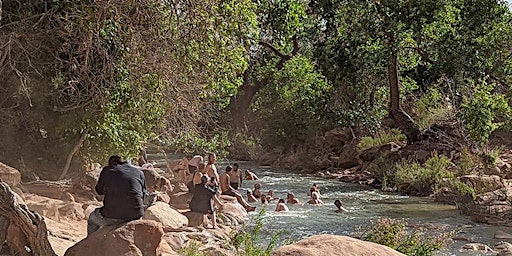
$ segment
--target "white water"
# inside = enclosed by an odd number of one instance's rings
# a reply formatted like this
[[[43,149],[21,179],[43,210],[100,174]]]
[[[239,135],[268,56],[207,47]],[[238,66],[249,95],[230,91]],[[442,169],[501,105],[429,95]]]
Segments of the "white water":
[[[335,179],[324,179],[318,177],[287,173],[277,169],[269,169],[256,166],[249,162],[245,163],[240,162],[240,169],[252,169],[261,180],[255,181],[244,181],[242,191],[245,196],[245,189],[252,189],[255,182],[262,183],[262,190],[265,194],[271,188],[275,193],[275,197],[286,198],[287,192],[293,192],[298,199],[303,203],[309,199],[307,192],[313,183],[317,183],[321,191],[322,199],[325,204],[320,206],[304,205],[288,205],[290,212],[274,212],[276,201],[272,201],[268,206],[264,206],[260,203],[252,203],[258,209],[250,215],[254,218],[262,207],[266,207],[266,212],[263,217],[262,241],[268,241],[272,235],[281,232],[280,241],[289,240],[296,241],[315,234],[331,234],[352,236],[357,228],[368,224],[370,220],[381,217],[402,218],[412,225],[419,226],[435,233],[444,230],[448,231],[457,230],[459,236],[469,237],[472,242],[479,242],[491,246],[500,241],[493,238],[497,228],[512,234],[512,228],[499,227],[475,223],[469,220],[467,216],[460,215],[455,206],[438,204],[429,198],[412,197],[391,193],[384,193],[365,186],[340,182]],[[465,251],[458,249],[468,241],[456,241],[439,255],[486,255],[477,253]],[[339,198],[349,212],[339,213],[334,212],[336,208],[332,203]],[[222,173],[227,163],[218,163],[218,170]]]

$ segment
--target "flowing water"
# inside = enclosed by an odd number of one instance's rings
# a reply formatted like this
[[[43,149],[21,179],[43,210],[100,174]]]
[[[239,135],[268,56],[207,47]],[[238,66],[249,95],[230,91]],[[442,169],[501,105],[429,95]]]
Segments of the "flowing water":
[[[307,192],[313,183],[318,183],[324,205],[317,206],[307,205],[288,205],[290,212],[275,212],[276,201],[272,201],[268,206],[264,206],[259,202],[253,204],[258,209],[249,215],[254,219],[262,207],[266,207],[266,211],[263,217],[262,241],[267,241],[277,232],[281,232],[281,241],[286,240],[296,241],[317,234],[331,234],[352,236],[359,227],[367,225],[370,221],[380,217],[403,218],[411,225],[422,227],[434,233],[445,231],[457,231],[457,236],[467,237],[472,241],[486,244],[491,246],[500,241],[493,238],[495,231],[499,229],[511,234],[512,228],[499,227],[475,223],[469,220],[466,216],[460,215],[455,206],[434,203],[431,198],[404,196],[394,193],[385,193],[366,186],[356,184],[339,182],[335,179],[325,179],[318,177],[298,174],[286,173],[281,170],[260,167],[248,162],[240,162],[240,169],[252,169],[259,178],[259,181],[244,181],[241,191],[244,196],[247,189],[253,189],[256,182],[262,183],[262,192],[266,193],[269,190],[274,190],[276,198],[286,198],[287,192],[293,192],[298,199],[303,203],[308,201]],[[444,255],[485,255],[458,250],[462,245],[470,242],[464,241],[457,241],[439,254]],[[348,212],[336,213],[333,203],[337,199],[341,200]],[[221,174],[228,163],[217,163],[218,169]]]
[[[241,170],[250,169],[259,177],[259,181],[244,181],[241,191],[244,197],[247,189],[253,190],[255,183],[261,183],[263,193],[273,190],[277,198],[286,198],[287,192],[293,192],[298,199],[303,203],[309,200],[307,193],[313,183],[318,184],[324,204],[319,206],[305,205],[288,205],[290,212],[275,212],[276,201],[272,201],[268,206],[264,206],[260,202],[251,204],[258,207],[255,212],[250,213],[250,219],[254,220],[258,216],[259,210],[265,207],[266,211],[263,216],[262,241],[266,244],[275,233],[280,232],[280,241],[296,241],[317,234],[329,234],[353,236],[355,231],[380,217],[385,217],[405,219],[412,226],[421,227],[433,233],[456,231],[456,237],[464,237],[470,241],[457,240],[437,255],[494,255],[491,253],[471,252],[459,249],[465,244],[471,242],[477,242],[492,246],[500,241],[493,238],[497,229],[512,234],[512,228],[487,225],[473,222],[466,216],[460,214],[455,206],[434,203],[431,198],[407,196],[400,195],[395,193],[385,193],[367,186],[350,183],[344,183],[334,179],[325,179],[320,177],[289,173],[279,169],[274,169],[258,166],[251,162],[238,162]],[[337,199],[341,200],[348,212],[336,213],[333,203]],[[219,173],[223,172],[229,162],[217,162]],[[171,159],[177,159],[182,156],[172,155]]]

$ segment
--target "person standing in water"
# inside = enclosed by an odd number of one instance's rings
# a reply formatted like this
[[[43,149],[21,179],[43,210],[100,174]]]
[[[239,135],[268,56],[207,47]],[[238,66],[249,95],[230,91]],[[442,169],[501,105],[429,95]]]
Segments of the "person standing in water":
[[[238,163],[234,163],[233,166],[233,168],[230,174],[230,184],[234,189],[238,190],[242,185],[243,181],[243,177],[240,169]]]

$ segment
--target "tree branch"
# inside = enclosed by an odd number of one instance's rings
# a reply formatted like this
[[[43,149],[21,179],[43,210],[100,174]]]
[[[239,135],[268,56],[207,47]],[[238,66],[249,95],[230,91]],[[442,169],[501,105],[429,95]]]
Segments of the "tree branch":
[[[64,179],[68,172],[70,167],[73,156],[77,153],[85,140],[86,136],[88,133],[88,129],[87,129],[83,131],[79,140],[73,149],[69,154],[67,158],[65,166],[59,178],[60,179]]]

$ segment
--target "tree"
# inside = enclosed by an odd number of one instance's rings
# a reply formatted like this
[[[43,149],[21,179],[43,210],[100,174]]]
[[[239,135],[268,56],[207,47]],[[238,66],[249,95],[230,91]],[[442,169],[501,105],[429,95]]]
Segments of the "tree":
[[[23,170],[29,169],[66,170],[70,157],[91,158],[97,161],[109,154],[117,153],[129,156],[137,153],[141,141],[151,140],[167,133],[180,136],[180,132],[191,132],[200,130],[199,121],[210,122],[227,103],[229,97],[241,83],[238,77],[248,64],[242,39],[251,36],[256,17],[250,11],[237,13],[254,5],[249,1],[137,1],[133,2],[113,1],[97,3],[93,1],[13,1],[4,6],[0,39],[3,53],[0,64],[0,73],[7,86],[2,89],[1,117],[9,126],[1,131],[3,136],[13,138],[0,151],[4,159]],[[75,169],[80,161],[71,161]],[[46,178],[56,174],[45,173]]]
[[[388,90],[388,116],[394,121],[392,125],[400,127],[411,143],[422,138],[417,126],[409,115],[402,110],[400,102],[406,93],[410,93],[411,88],[425,88],[433,84],[443,76],[455,78],[461,74],[470,73],[476,76],[485,69],[482,65],[467,65],[471,63],[482,63],[478,59],[482,50],[482,44],[474,44],[475,40],[493,31],[493,27],[503,27],[503,19],[507,20],[502,2],[486,0],[480,1],[409,1],[405,0],[383,1],[311,1],[317,8],[320,19],[324,24],[317,45],[316,57],[325,60],[322,71],[330,81],[335,77],[346,77],[335,84],[338,88],[349,84],[353,91],[366,91],[366,102],[374,106],[374,99],[380,100],[376,93],[386,86]],[[490,53],[489,49],[507,49],[507,47],[491,47],[487,44],[489,48],[484,51]],[[508,38],[507,33],[502,33],[498,38]],[[498,58],[502,61],[506,59],[506,54]],[[405,88],[400,87],[402,82],[408,83]],[[467,59],[463,62],[452,61],[458,59]],[[476,15],[475,10],[485,13]]]

